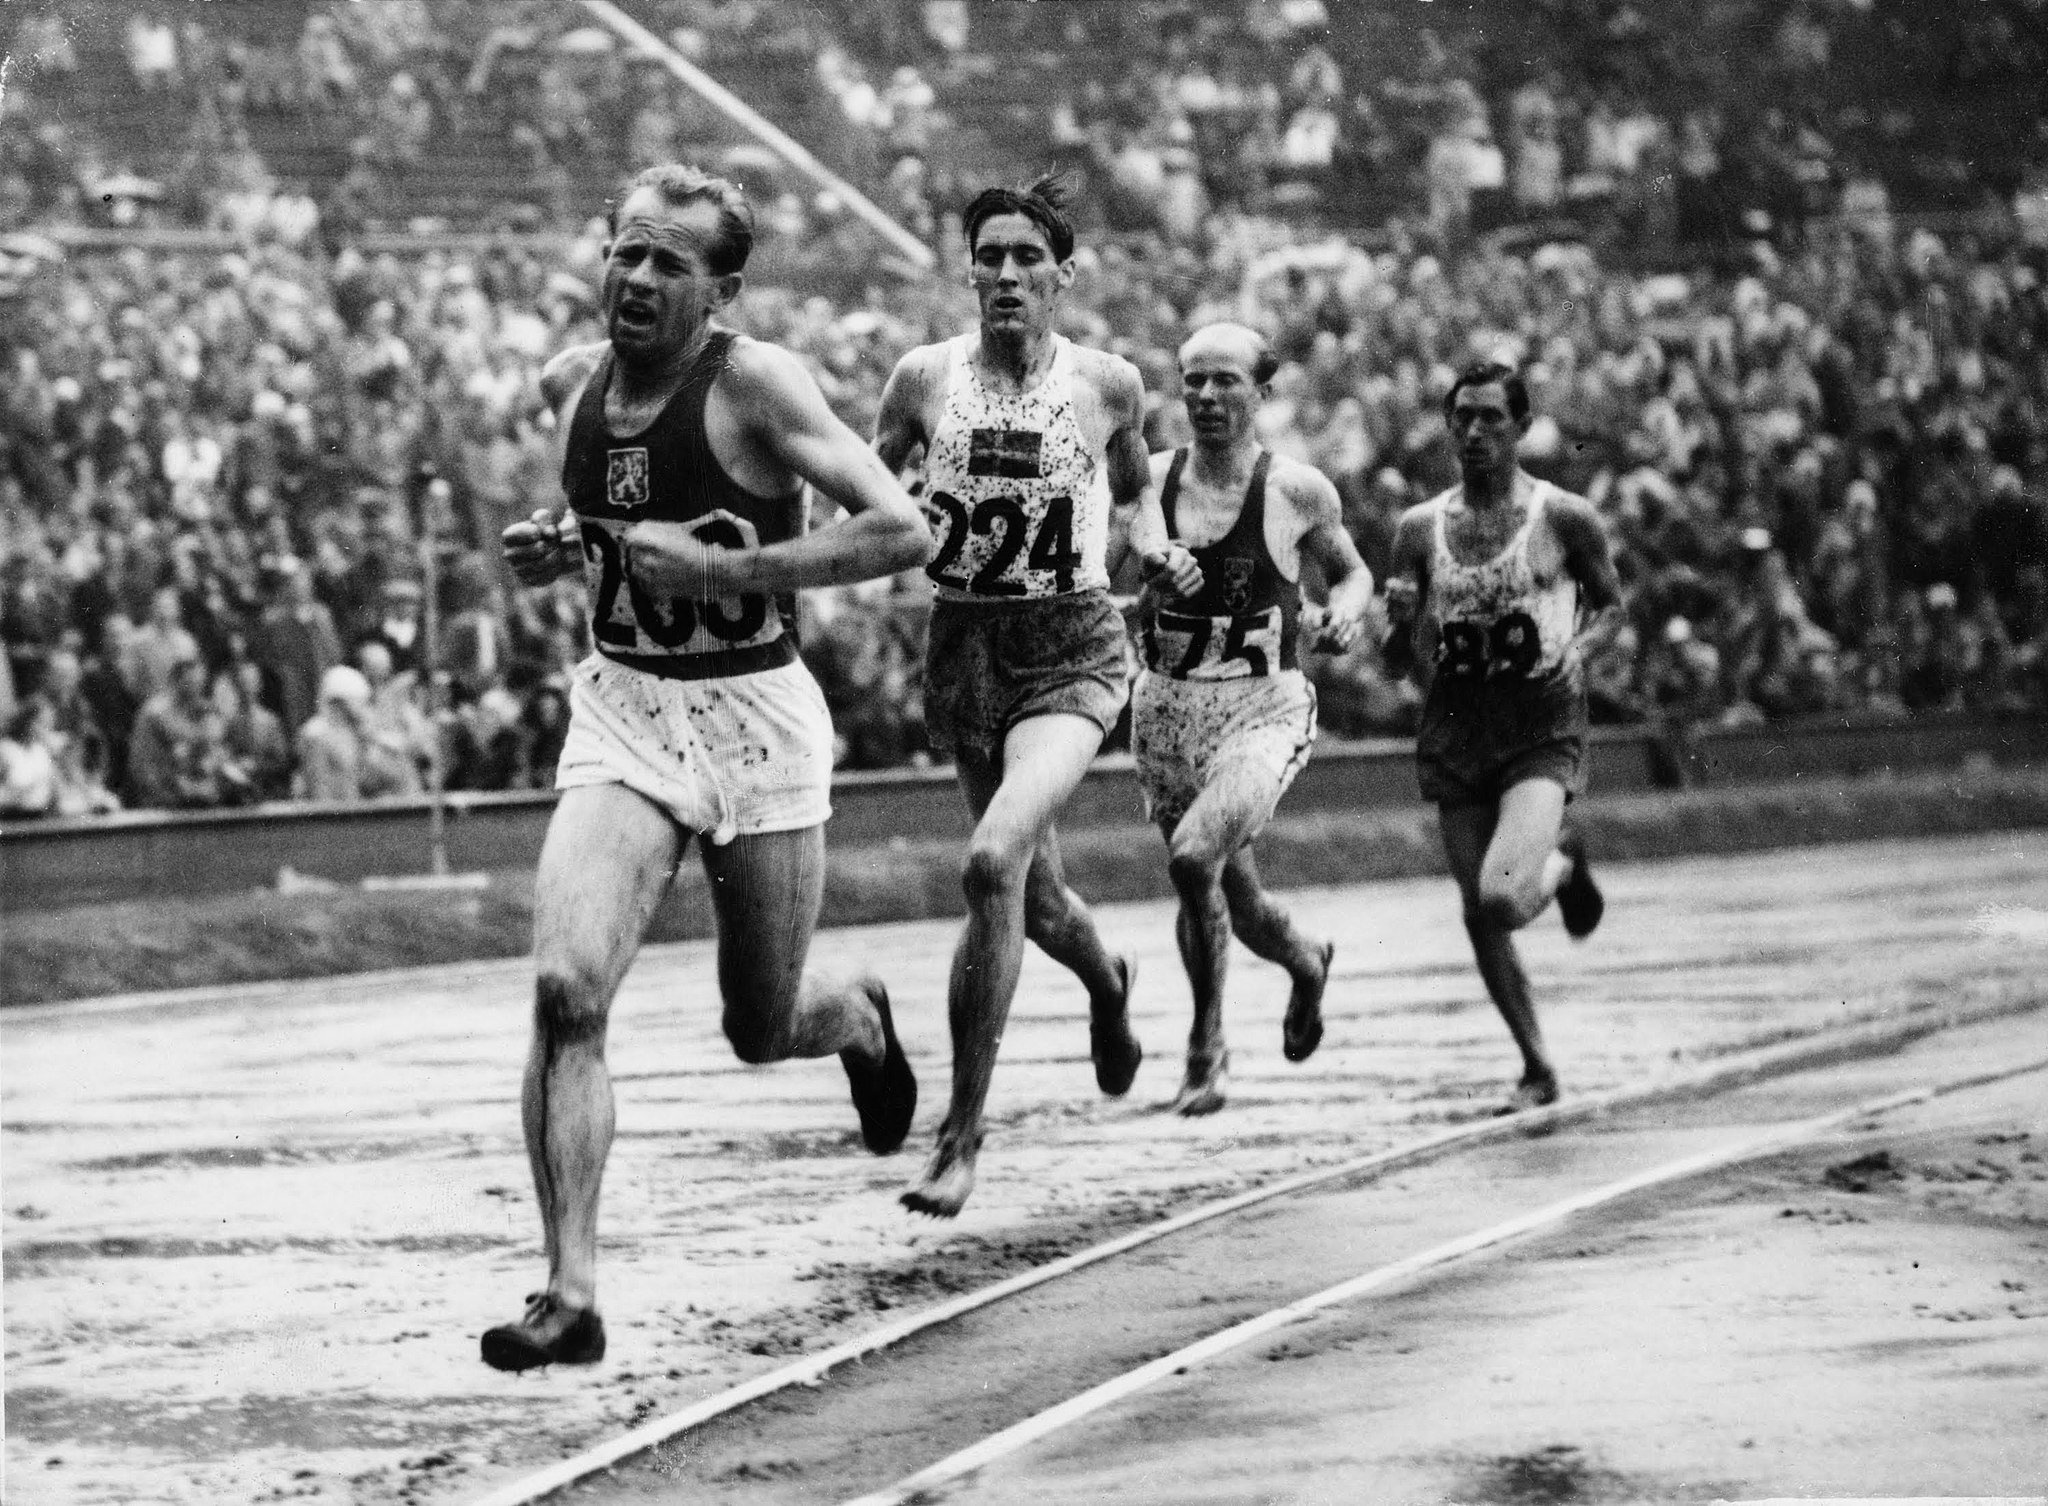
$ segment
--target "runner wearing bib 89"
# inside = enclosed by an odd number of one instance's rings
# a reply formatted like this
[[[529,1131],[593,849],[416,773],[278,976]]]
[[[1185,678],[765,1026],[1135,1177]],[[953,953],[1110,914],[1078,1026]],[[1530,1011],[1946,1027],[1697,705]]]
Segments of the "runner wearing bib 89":
[[[1306,939],[1260,884],[1251,846],[1309,756],[1316,732],[1316,695],[1297,663],[1299,640],[1339,652],[1358,640],[1372,599],[1373,579],[1344,528],[1337,489],[1319,470],[1261,448],[1254,432],[1255,413],[1278,363],[1261,335],[1241,324],[1219,323],[1198,330],[1179,351],[1183,398],[1194,434],[1192,447],[1151,457],[1168,535],[1190,549],[1202,571],[1203,586],[1189,598],[1149,589],[1141,600],[1144,666],[1133,693],[1132,749],[1149,815],[1168,841],[1170,872],[1180,903],[1175,932],[1195,1005],[1184,1079],[1174,1107],[1185,1116],[1212,1113],[1224,1104],[1228,1059],[1221,1019],[1232,931],[1256,954],[1287,969],[1293,985],[1281,1043],[1289,1061],[1307,1060],[1322,1037],[1321,1001],[1334,947],[1327,939]],[[1314,559],[1329,587],[1326,605],[1303,605],[1299,576],[1303,557]]]
[[[1605,906],[1577,832],[1560,835],[1565,807],[1584,787],[1588,716],[1580,647],[1618,620],[1619,585],[1603,525],[1589,503],[1521,470],[1515,445],[1531,424],[1527,389],[1511,366],[1482,362],[1461,372],[1443,402],[1461,468],[1461,484],[1405,513],[1397,529],[1387,591],[1390,664],[1411,655],[1426,696],[1416,746],[1422,795],[1438,804],[1441,832],[1481,975],[1523,1057],[1524,1073],[1504,1112],[1554,1102],[1559,1090],[1512,937],[1556,898],[1568,934],[1581,939],[1597,927]]]
[[[1021,191],[989,188],[968,204],[963,221],[980,318],[978,331],[908,352],[889,377],[875,438],[882,461],[899,473],[923,451],[926,513],[937,547],[927,566],[936,590],[923,674],[926,730],[936,750],[950,752],[976,824],[963,872],[969,917],[954,957],[948,1004],[954,1054],[951,1104],[924,1176],[902,1196],[906,1207],[938,1217],[956,1216],[972,1190],[987,1094],[1027,938],[1080,977],[1090,996],[1091,1054],[1099,1087],[1113,1097],[1128,1090],[1143,1053],[1126,1020],[1134,964],[1108,955],[1084,904],[1065,884],[1052,823],[1121,713],[1127,692],[1122,619],[1107,595],[1106,547],[1115,508],[1149,577],[1195,589],[1200,575],[1186,551],[1168,544],[1151,489],[1141,431],[1143,391],[1136,369],[1123,359],[1075,345],[1052,331],[1058,300],[1075,278],[1074,238],[1053,179]]]
[[[580,567],[589,588],[594,652],[574,672],[569,726],[535,888],[535,1009],[521,1110],[550,1272],[520,1319],[484,1333],[481,1357],[500,1370],[597,1361],[606,1347],[595,1299],[596,1212],[615,1119],[605,1043],[610,1003],[692,834],[697,834],[718,922],[718,974],[725,1033],[742,1061],[840,1055],[869,1150],[887,1154],[907,1136],[917,1094],[879,978],[822,979],[804,968],[821,901],[833,736],[822,694],[799,659],[785,614],[794,590],[892,574],[923,561],[929,545],[913,503],[865,444],[832,414],[816,384],[791,353],[714,326],[712,316],[738,294],[752,239],[752,215],[734,185],[693,168],[668,164],[635,177],[617,205],[602,283],[607,341],[558,354],[541,378],[565,434],[562,477],[571,518],[544,510],[504,531],[503,554],[523,583],[540,586]],[[807,533],[807,483],[848,510],[848,517]]]

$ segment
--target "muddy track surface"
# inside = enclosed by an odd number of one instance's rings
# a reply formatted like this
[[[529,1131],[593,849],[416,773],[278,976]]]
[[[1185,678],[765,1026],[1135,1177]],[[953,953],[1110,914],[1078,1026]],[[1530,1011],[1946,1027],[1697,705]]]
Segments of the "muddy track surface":
[[[943,979],[952,925],[897,925],[821,936],[816,961],[883,969],[926,1094],[907,1154],[879,1162],[860,1154],[836,1063],[737,1068],[717,1034],[706,947],[650,950],[627,981],[611,1033],[622,1131],[606,1182],[601,1278],[613,1349],[599,1367],[506,1378],[475,1362],[475,1334],[512,1313],[541,1270],[514,1104],[528,988],[522,969],[499,965],[114,1011],[23,1011],[0,1022],[9,1063],[5,1095],[9,1499],[22,1501],[463,1500],[898,1315],[1223,1195],[1485,1116],[1512,1077],[1512,1053],[1466,962],[1454,904],[1440,880],[1294,893],[1297,919],[1339,939],[1325,1047],[1301,1067],[1280,1060],[1285,977],[1238,953],[1229,1013],[1236,1069],[1229,1107],[1204,1122],[1168,1114],[1188,1011],[1164,905],[1102,906],[1105,937],[1143,959],[1134,1017],[1150,1057],[1127,1100],[1094,1095],[1079,986],[1032,957],[998,1071],[980,1188],[957,1224],[914,1221],[894,1205],[944,1107]],[[1541,926],[1526,949],[1569,1090],[1611,1089],[1753,1047],[1925,1009],[2020,1004],[2037,995],[2048,949],[2038,833],[1609,868],[1609,925],[1581,947]],[[1164,1331],[1113,1292],[1085,1311],[1091,1327],[1153,1353],[1289,1280],[1282,1259],[1170,1307]],[[691,1478],[719,1492],[776,1498],[804,1481],[792,1454],[738,1432],[726,1463]],[[904,1355],[969,1352],[976,1335],[964,1325],[915,1342]],[[1376,1225],[1369,1191],[1357,1219],[1323,1241],[1340,1254]],[[1094,1359],[1038,1365],[1069,1395]],[[901,1474],[944,1452],[923,1438],[892,1456]],[[1158,1251],[1120,1262],[1125,1278],[1166,1268]]]

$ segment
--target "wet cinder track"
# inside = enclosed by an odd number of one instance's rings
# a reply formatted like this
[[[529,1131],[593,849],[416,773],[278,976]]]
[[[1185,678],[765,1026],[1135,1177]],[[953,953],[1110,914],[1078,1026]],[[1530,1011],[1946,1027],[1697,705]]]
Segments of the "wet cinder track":
[[[821,936],[818,961],[882,967],[927,1092],[908,1154],[881,1163],[859,1154],[836,1063],[740,1069],[718,1039],[706,947],[650,951],[627,981],[613,1033],[622,1133],[607,1180],[602,1262],[612,1354],[596,1369],[503,1378],[475,1362],[475,1333],[515,1309],[541,1266],[514,1108],[528,987],[522,967],[497,966],[238,993],[156,1007],[18,1012],[5,1019],[10,1497],[57,1501],[256,1499],[275,1489],[333,1499],[462,1499],[885,1318],[1218,1195],[1407,1140],[1491,1107],[1513,1072],[1512,1050],[1469,970],[1450,892],[1438,881],[1300,892],[1290,899],[1302,922],[1340,937],[1324,1050],[1300,1068],[1279,1059],[1285,978],[1239,954],[1229,1012],[1236,1067],[1232,1104],[1214,1120],[1186,1122],[1161,1111],[1175,1085],[1187,1010],[1164,905],[1102,907],[1109,940],[1142,954],[1136,1021],[1151,1056],[1130,1099],[1111,1104],[1092,1092],[1079,987],[1032,957],[999,1068],[981,1186],[957,1226],[913,1221],[893,1203],[944,1106],[943,977],[953,926],[893,926]],[[1817,850],[1608,869],[1610,923],[1584,947],[1540,926],[1527,950],[1570,1090],[1610,1088],[1728,1051],[1924,1006],[1996,1003],[2038,989],[2043,952],[2026,919],[2042,901],[2039,835]],[[726,1482],[745,1491],[777,1483],[772,1456]]]

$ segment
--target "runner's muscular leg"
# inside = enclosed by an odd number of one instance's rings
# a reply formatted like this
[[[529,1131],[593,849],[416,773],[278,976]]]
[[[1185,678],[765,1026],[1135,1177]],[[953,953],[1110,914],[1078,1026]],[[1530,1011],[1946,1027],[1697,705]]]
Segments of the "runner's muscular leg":
[[[1026,938],[1078,977],[1089,991],[1092,1006],[1121,1005],[1124,979],[1119,966],[1102,945],[1084,901],[1066,885],[1056,829],[1048,823],[1028,872],[1025,906]],[[963,749],[956,764],[963,793],[978,823],[1001,784],[1001,771],[989,760]]]
[[[1472,804],[1439,807],[1439,820],[1446,855],[1461,896],[1465,924],[1483,980],[1523,1058],[1524,1073],[1512,1106],[1553,1101],[1556,1095],[1555,1074],[1545,1053],[1529,987],[1514,945],[1512,931],[1483,902],[1484,874],[1499,818],[1494,806]]]
[[[971,1191],[982,1129],[982,1113],[1021,963],[1028,873],[1056,813],[1081,780],[1100,745],[1101,729],[1088,718],[1057,712],[1020,721],[1005,736],[1000,780],[990,789],[988,761],[965,753],[958,764],[969,803],[982,802],[962,875],[969,917],[954,956],[949,988],[949,1022],[954,1050],[951,1104],[932,1157],[921,1178],[901,1199],[912,1210],[944,1217],[956,1216]]]
[[[1168,835],[1170,876],[1179,899],[1176,936],[1193,994],[1193,1016],[1187,1052],[1186,1076],[1174,1107],[1185,1116],[1212,1113],[1223,1106],[1227,1061],[1222,1016],[1231,934],[1231,918],[1221,879],[1228,860],[1256,835],[1270,817],[1278,798],[1277,782],[1264,768],[1239,760],[1221,765]]]
[[[1327,939],[1312,943],[1297,929],[1289,913],[1262,888],[1251,844],[1247,843],[1231,856],[1224,869],[1222,883],[1235,934],[1256,956],[1286,968],[1293,983],[1283,1031],[1283,1050],[1289,1061],[1305,1061],[1317,1048],[1324,1033],[1320,1007],[1329,974],[1335,944]]]
[[[624,786],[602,785],[565,790],[550,821],[537,873],[535,899],[536,998],[533,1039],[523,1085],[522,1119],[547,1241],[551,1290],[569,1310],[594,1306],[596,1216],[601,1180],[612,1138],[615,1114],[604,1044],[611,1001],[671,876],[685,840],[665,812]]]
[[[1027,939],[1071,972],[1085,985],[1094,1012],[1120,1012],[1125,1000],[1126,980],[1122,964],[1105,949],[1091,914],[1080,896],[1066,884],[1056,828],[1048,826],[1037,847],[1027,877],[1025,921]]]
[[[804,971],[821,905],[825,864],[823,826],[798,830],[737,836],[728,845],[699,844],[718,922],[718,965],[725,1033],[741,1061],[760,1065],[793,1058],[816,1058],[848,1050],[879,1061],[883,1048],[881,1027],[870,989],[881,987],[871,974],[856,980],[823,980]]]
[[[1113,958],[1106,949],[1087,905],[1066,883],[1056,828],[1046,827],[1026,879],[1025,924],[1026,938],[1078,977],[1088,990],[1090,1010],[1090,1056],[1099,1089],[1112,1098],[1128,1092],[1143,1057],[1143,1050],[1128,1024],[1128,1007],[1136,970],[1135,953]]]
[[[849,1078],[865,1144],[879,1155],[895,1151],[907,1134],[916,1104],[916,1080],[896,1041],[886,988],[877,976],[825,979],[804,969],[822,901],[825,836],[821,825],[797,830],[739,836],[723,847],[704,843],[702,854],[718,920],[720,984],[725,1032],[739,1058],[752,1064],[838,1054]]]
[[[1540,777],[1520,780],[1501,794],[1497,821],[1486,851],[1480,883],[1479,905],[1497,924],[1510,931],[1521,928],[1541,914],[1570,870],[1570,861],[1557,850],[1567,791],[1554,780]]]

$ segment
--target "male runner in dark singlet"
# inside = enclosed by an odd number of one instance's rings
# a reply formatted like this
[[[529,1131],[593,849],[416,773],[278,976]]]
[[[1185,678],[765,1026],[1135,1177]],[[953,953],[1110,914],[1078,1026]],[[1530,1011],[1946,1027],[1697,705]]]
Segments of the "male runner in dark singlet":
[[[1362,631],[1374,584],[1343,524],[1337,489],[1319,470],[1263,449],[1254,432],[1254,417],[1277,363],[1262,335],[1241,324],[1219,323],[1198,330],[1179,351],[1183,398],[1194,434],[1193,446],[1151,457],[1167,534],[1193,552],[1203,585],[1189,598],[1148,590],[1142,606],[1144,664],[1133,693],[1132,749],[1149,813],[1170,844],[1170,872],[1181,903],[1175,930],[1195,1004],[1184,1080],[1174,1107],[1185,1116],[1215,1112],[1225,1101],[1228,1055],[1221,1021],[1232,929],[1254,953],[1287,969],[1294,983],[1282,1035],[1284,1055],[1298,1063],[1315,1051],[1323,1032],[1320,1005],[1334,944],[1304,938],[1259,882],[1251,845],[1309,756],[1316,730],[1315,692],[1296,663],[1300,637],[1333,651],[1350,647]],[[1303,557],[1315,560],[1329,586],[1327,604],[1303,606],[1299,577]]]
[[[1515,446],[1531,422],[1526,386],[1512,367],[1486,362],[1463,370],[1444,399],[1444,413],[1460,458],[1461,483],[1404,514],[1396,533],[1387,592],[1390,659],[1411,654],[1426,696],[1416,749],[1422,794],[1438,805],[1442,835],[1480,972],[1523,1057],[1523,1076],[1504,1112],[1554,1102],[1559,1090],[1512,937],[1556,898],[1568,933],[1580,939],[1596,928],[1605,905],[1576,832],[1559,838],[1565,805],[1584,788],[1587,713],[1580,645],[1615,620],[1620,590],[1605,531],[1591,504],[1521,470]]]
[[[964,211],[970,276],[981,310],[977,331],[906,354],[886,385],[875,439],[882,461],[898,472],[923,450],[926,505],[939,548],[926,567],[937,588],[924,668],[926,725],[935,747],[951,753],[976,823],[963,878],[970,916],[953,962],[948,1005],[954,1052],[952,1104],[922,1178],[902,1196],[907,1207],[936,1216],[956,1216],[972,1190],[984,1108],[1027,937],[1083,980],[1091,1005],[1091,1051],[1099,1088],[1113,1097],[1127,1091],[1143,1054],[1126,1021],[1133,965],[1106,952],[1085,906],[1063,881],[1052,820],[1086,772],[1127,697],[1122,618],[1108,598],[1105,561],[1111,508],[1128,514],[1128,535],[1147,575],[1192,590],[1200,579],[1189,555],[1166,541],[1145,464],[1142,381],[1127,360],[1073,344],[1052,329],[1058,300],[1074,278],[1073,237],[1052,181],[1023,190],[987,189]]]
[[[833,733],[821,693],[796,654],[787,612],[794,590],[890,575],[923,561],[930,545],[913,503],[865,444],[832,414],[814,381],[791,353],[718,327],[711,317],[737,296],[752,239],[751,212],[730,182],[673,164],[640,173],[616,208],[602,289],[608,340],[556,356],[541,379],[565,434],[563,481],[573,522],[544,511],[505,531],[504,555],[523,582],[542,585],[581,564],[591,595],[595,652],[574,673],[570,722],[535,890],[536,1005],[522,1116],[551,1269],[522,1318],[483,1335],[483,1359],[500,1370],[599,1360],[606,1340],[595,1302],[596,1210],[615,1117],[604,1047],[610,1003],[691,834],[697,833],[717,915],[724,1029],[738,1056],[752,1064],[838,1053],[848,1075],[868,1148],[893,1151],[907,1134],[917,1092],[879,979],[823,980],[803,969],[821,900]],[[806,533],[807,483],[848,510],[848,517]]]

